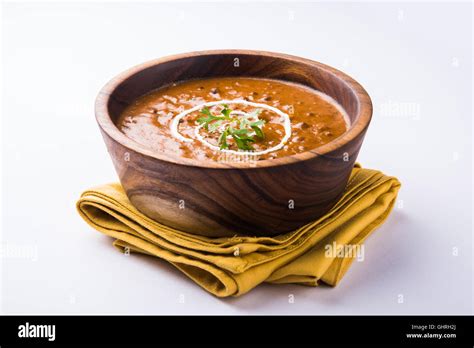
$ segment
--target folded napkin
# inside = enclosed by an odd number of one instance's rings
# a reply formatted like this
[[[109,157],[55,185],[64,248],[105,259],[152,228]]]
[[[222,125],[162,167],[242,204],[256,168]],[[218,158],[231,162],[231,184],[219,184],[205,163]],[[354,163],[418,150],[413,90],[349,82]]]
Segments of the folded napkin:
[[[194,235],[165,226],[145,216],[132,206],[120,184],[116,183],[104,185],[85,191],[77,203],[78,212],[87,223],[97,230],[116,239],[112,244],[123,252],[136,252],[151,255],[168,261],[206,290],[219,297],[236,296],[244,294],[262,282],[279,283],[291,283],[315,286],[321,281],[334,287],[340,281],[354,259],[363,242],[374,229],[384,222],[393,207],[400,185],[396,178],[387,176],[376,170],[364,169],[357,165],[353,170],[344,195],[332,209],[325,216],[294,231],[273,237],[262,237],[242,236],[226,237],[213,238]]]

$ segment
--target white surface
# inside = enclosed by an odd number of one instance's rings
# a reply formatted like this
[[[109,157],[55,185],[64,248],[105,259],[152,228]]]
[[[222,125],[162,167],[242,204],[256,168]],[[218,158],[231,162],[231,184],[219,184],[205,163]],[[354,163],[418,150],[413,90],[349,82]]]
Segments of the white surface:
[[[1,287],[3,313],[98,313],[203,314],[214,313],[353,314],[399,314],[472,313],[472,83],[472,4],[390,4],[268,3],[202,4],[119,3],[49,4],[5,3],[3,9],[3,80],[2,130],[3,176],[3,249]],[[123,256],[110,245],[111,241],[86,225],[75,212],[75,202],[82,190],[98,184],[117,180],[94,119],[93,106],[96,93],[113,76],[132,65],[168,54],[211,48],[245,48],[285,52],[321,61],[347,72],[366,87],[374,101],[374,117],[359,158],[362,164],[399,177],[403,185],[396,208],[386,223],[366,243],[364,262],[355,263],[337,288],[263,285],[241,298],[222,300],[209,295],[165,262],[142,256]],[[32,247],[33,257],[5,257],[7,247],[9,251]],[[412,112],[396,112],[395,108],[412,104]],[[295,295],[295,304],[288,303],[289,294]]]

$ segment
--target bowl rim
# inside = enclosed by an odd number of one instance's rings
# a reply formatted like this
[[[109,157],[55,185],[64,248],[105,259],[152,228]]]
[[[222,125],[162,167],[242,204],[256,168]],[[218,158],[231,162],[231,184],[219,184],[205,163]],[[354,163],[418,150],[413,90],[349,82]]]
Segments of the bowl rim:
[[[95,114],[97,122],[102,131],[118,143],[125,147],[150,158],[181,165],[218,169],[252,169],[279,166],[304,161],[318,157],[339,149],[355,139],[366,130],[370,123],[373,109],[370,97],[363,87],[356,81],[345,73],[322,63],[305,58],[286,54],[266,51],[234,49],[196,51],[171,55],[148,61],[130,68],[119,74],[108,82],[98,93],[95,103]],[[205,161],[156,152],[128,137],[116,126],[109,114],[108,107],[110,97],[123,81],[148,68],[175,60],[200,56],[214,56],[217,55],[257,55],[282,59],[292,62],[314,66],[334,75],[347,85],[354,94],[358,103],[356,120],[343,135],[317,148],[293,155],[264,160],[235,162]]]

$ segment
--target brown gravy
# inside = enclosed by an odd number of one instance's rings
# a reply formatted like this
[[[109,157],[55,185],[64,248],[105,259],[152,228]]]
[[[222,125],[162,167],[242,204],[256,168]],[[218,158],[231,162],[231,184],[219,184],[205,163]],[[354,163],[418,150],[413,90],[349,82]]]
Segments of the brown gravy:
[[[234,77],[193,80],[177,83],[155,90],[137,99],[123,111],[118,121],[118,128],[130,138],[154,151],[201,160],[221,160],[223,154],[234,154],[234,159],[241,153],[262,153],[259,155],[251,155],[256,159],[271,159],[295,154],[314,149],[323,145],[342,135],[348,129],[348,121],[343,109],[327,96],[301,85],[276,80],[255,78]],[[244,104],[233,104],[219,103],[223,100],[231,101],[244,100]],[[198,109],[183,116],[185,112],[195,107]],[[201,106],[210,102],[217,102],[218,105]],[[288,140],[282,143],[285,135],[289,135]],[[172,120],[181,114],[180,120]],[[176,127],[173,132],[173,123]]]

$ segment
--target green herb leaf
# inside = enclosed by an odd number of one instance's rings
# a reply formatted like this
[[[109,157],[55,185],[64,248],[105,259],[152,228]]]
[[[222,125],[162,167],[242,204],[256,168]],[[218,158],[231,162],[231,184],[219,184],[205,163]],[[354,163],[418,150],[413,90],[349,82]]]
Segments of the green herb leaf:
[[[214,117],[213,116],[209,109],[207,108],[209,107],[204,107],[204,108],[200,110],[200,112],[210,117]]]
[[[224,120],[218,120],[214,122],[209,124],[208,126],[208,130],[211,132],[214,132],[222,125],[223,121]]]
[[[224,104],[224,109],[221,110],[221,116],[214,116],[209,109],[206,107],[199,111],[206,116],[199,118],[196,121],[203,126],[207,130],[212,133],[215,132],[227,121],[227,125],[220,135],[219,134],[218,143],[220,149],[229,149],[230,147],[227,141],[227,137],[231,136],[235,143],[238,149],[250,151],[255,149],[252,145],[256,140],[254,138],[255,136],[261,139],[265,138],[261,127],[265,124],[265,120],[259,120],[257,116],[261,113],[261,109],[256,109],[240,118],[231,116],[232,111],[228,106]],[[232,125],[240,127],[236,129]],[[252,118],[256,121],[251,121]]]
[[[255,126],[259,127],[264,125],[265,123],[265,121],[263,120],[257,120],[259,121],[251,122],[250,125],[251,127]]]
[[[198,123],[203,125],[203,127],[207,130],[209,130],[209,124],[214,121],[220,120],[224,120],[225,118],[221,116],[214,116],[207,107],[205,107],[199,111],[207,116],[208,117],[202,117],[198,119],[197,120]]]
[[[224,108],[221,112],[222,116],[223,114],[225,118],[228,119],[230,118],[230,114],[232,110],[228,108],[228,105],[224,104]]]
[[[241,128],[236,130],[233,129],[232,134],[239,135],[244,135],[248,134],[249,130],[245,128]]]
[[[249,142],[253,142],[256,141],[251,138],[246,137],[244,138],[234,134],[232,134],[232,137],[236,143],[238,148],[242,150],[254,150],[254,149]]]
[[[219,138],[218,143],[220,145],[220,149],[228,149],[229,147],[227,141],[228,131],[228,127],[227,129],[223,131]]]
[[[264,134],[262,130],[262,129],[257,126],[251,126],[251,127],[255,132],[256,136],[260,138],[260,139],[264,139]]]

